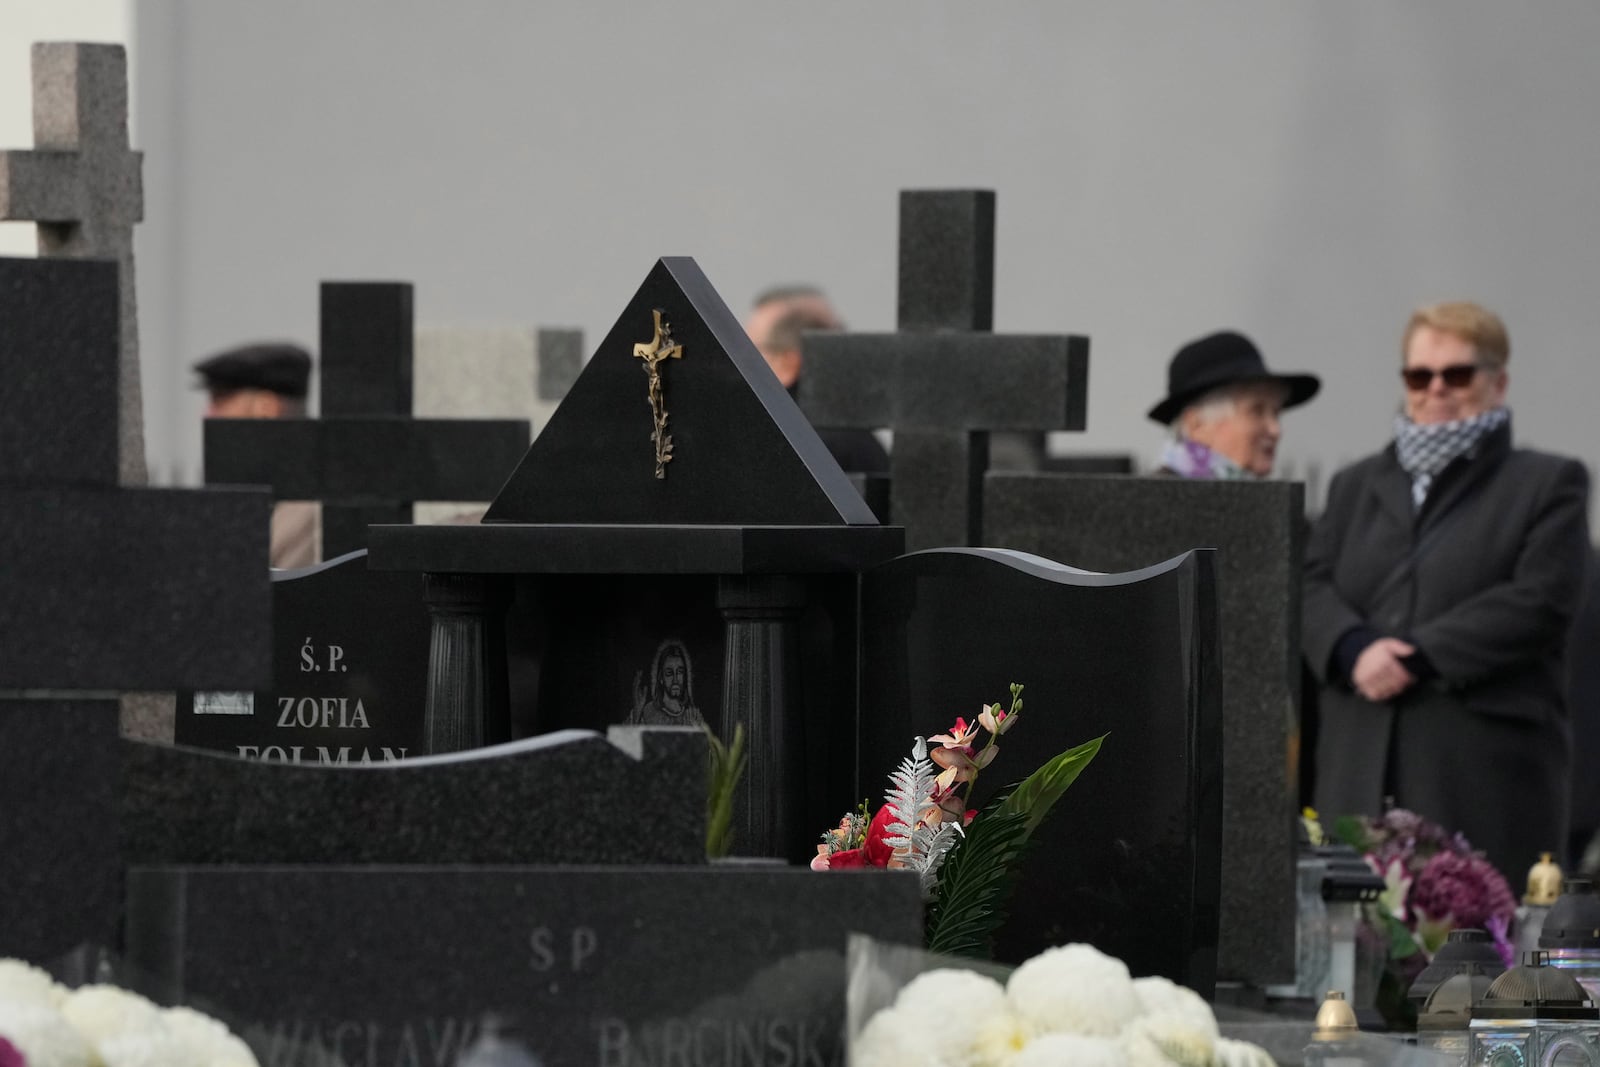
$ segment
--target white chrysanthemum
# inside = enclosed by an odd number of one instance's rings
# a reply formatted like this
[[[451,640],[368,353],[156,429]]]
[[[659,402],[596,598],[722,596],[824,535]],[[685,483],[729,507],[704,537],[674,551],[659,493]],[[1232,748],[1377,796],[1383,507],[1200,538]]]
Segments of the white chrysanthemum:
[[[61,1014],[92,1044],[97,1046],[105,1039],[119,1035],[144,1033],[161,1028],[160,1011],[152,1002],[137,994],[109,985],[89,985],[72,991],[60,1006]]]
[[[1219,1037],[1215,1043],[1215,1055],[1214,1062],[1217,1067],[1275,1067],[1276,1061],[1263,1048],[1246,1042]]]
[[[1130,1023],[1123,1036],[1142,1035],[1150,1040],[1167,1060],[1179,1067],[1211,1067],[1216,1036],[1214,1021],[1207,1010],[1207,1019],[1212,1021],[1209,1029],[1197,1024],[1192,1011],[1169,1010],[1156,1015],[1143,1016]]]
[[[1126,965],[1084,943],[1051,948],[1021,965],[1011,976],[1006,993],[1015,1012],[1036,1034],[1067,1033],[1116,1038],[1130,1020],[1142,1013],[1139,1000]]]
[[[1215,1017],[1210,1007],[1200,995],[1163,977],[1153,976],[1133,980],[1133,984],[1145,1016],[1173,1016],[1185,1020],[1190,1028],[1207,1034],[1214,1038],[1219,1034]]]
[[[0,1000],[0,1032],[23,1056],[30,1067],[90,1067],[94,1063],[92,1047],[54,1007],[36,1002]]]
[[[41,1003],[57,1008],[66,995],[66,990],[55,982],[48,973],[21,960],[7,958],[0,960],[0,1000],[19,1002]]]
[[[920,974],[902,988],[896,999],[895,1006],[923,1014],[927,1019],[946,1020],[961,1017],[976,1017],[1002,1010],[1005,1004],[1005,988],[996,980],[975,972],[957,969],[939,969]]]
[[[881,1011],[872,1017],[850,1046],[850,1062],[853,1067],[907,1067],[914,1065],[933,1067],[955,1067],[938,1033],[938,1024],[909,1010],[894,1007]]]
[[[1028,1027],[1007,1007],[1003,1006],[976,1020],[971,1027],[971,1049],[973,1062],[988,1067],[1014,1067],[1017,1056],[1027,1045],[1032,1035]]]
[[[1131,1026],[1121,1037],[1124,1067],[1172,1067],[1172,1061],[1167,1058],[1147,1033]]]
[[[166,1028],[186,1046],[195,1052],[207,1067],[260,1067],[248,1046],[219,1021],[189,1008],[180,1006],[168,1009],[161,1013]]]
[[[1013,1062],[1013,1067],[1124,1067],[1123,1049],[1119,1042],[1104,1038],[1073,1034],[1054,1033],[1037,1037],[1026,1046]]]
[[[158,1021],[157,1025],[148,1030],[113,1034],[96,1043],[96,1050],[104,1067],[213,1067],[206,1059]]]

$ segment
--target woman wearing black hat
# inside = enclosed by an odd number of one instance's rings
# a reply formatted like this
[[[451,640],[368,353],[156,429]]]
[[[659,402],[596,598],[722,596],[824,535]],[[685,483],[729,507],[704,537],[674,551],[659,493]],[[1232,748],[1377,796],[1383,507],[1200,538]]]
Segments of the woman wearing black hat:
[[[1272,473],[1280,435],[1279,413],[1310,400],[1321,386],[1317,377],[1306,374],[1276,374],[1269,371],[1253,342],[1236,332],[1219,332],[1186,344],[1173,358],[1168,369],[1168,396],[1151,409],[1148,417],[1173,429],[1173,437],[1163,453],[1160,474],[1190,478],[1265,478]]]
[[[1306,662],[1321,683],[1316,782],[1317,806],[1328,816],[1381,813],[1385,797],[1463,834],[1509,877],[1524,871],[1540,850],[1559,850],[1565,845],[1570,764],[1570,727],[1562,693],[1567,633],[1579,603],[1589,554],[1586,471],[1576,460],[1513,447],[1506,399],[1509,341],[1499,317],[1474,303],[1445,303],[1417,310],[1402,336],[1403,405],[1390,446],[1336,474],[1307,546],[1303,633]]]

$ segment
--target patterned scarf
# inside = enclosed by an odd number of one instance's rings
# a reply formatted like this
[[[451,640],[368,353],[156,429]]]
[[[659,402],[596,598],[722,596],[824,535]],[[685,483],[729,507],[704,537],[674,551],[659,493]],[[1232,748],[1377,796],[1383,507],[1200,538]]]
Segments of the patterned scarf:
[[[1255,477],[1224,456],[1197,442],[1187,440],[1173,439],[1168,442],[1162,454],[1161,466],[1189,479],[1249,479]]]
[[[1402,468],[1411,476],[1414,507],[1420,510],[1435,477],[1456,459],[1473,451],[1486,436],[1510,422],[1510,411],[1503,407],[1497,407],[1468,418],[1449,422],[1423,425],[1415,424],[1404,414],[1397,415],[1395,423],[1395,443],[1397,458]]]

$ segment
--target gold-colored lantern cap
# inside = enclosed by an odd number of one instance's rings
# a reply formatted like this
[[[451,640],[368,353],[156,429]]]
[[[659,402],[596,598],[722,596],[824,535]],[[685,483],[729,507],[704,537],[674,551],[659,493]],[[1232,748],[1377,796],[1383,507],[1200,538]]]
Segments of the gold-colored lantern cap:
[[[1353,1008],[1345,998],[1345,994],[1337,989],[1328,992],[1316,1015],[1314,1040],[1335,1040],[1357,1032],[1359,1028],[1357,1019]]]
[[[1540,861],[1531,867],[1528,873],[1527,890],[1522,903],[1532,906],[1552,906],[1561,894],[1563,883],[1563,875],[1560,867],[1553,860],[1551,852],[1542,852]]]

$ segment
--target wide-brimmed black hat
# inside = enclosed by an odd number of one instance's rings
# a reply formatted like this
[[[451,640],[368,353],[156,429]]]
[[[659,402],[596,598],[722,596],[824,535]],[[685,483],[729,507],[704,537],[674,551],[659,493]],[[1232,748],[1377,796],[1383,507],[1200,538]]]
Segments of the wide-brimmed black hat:
[[[1148,418],[1167,426],[1193,401],[1209,391],[1223,386],[1258,381],[1275,381],[1287,386],[1288,394],[1284,408],[1294,407],[1311,399],[1320,389],[1320,378],[1310,374],[1279,374],[1268,370],[1258,349],[1249,339],[1237,332],[1223,331],[1187,343],[1172,358],[1168,370],[1168,395],[1148,411]]]
[[[304,398],[307,394],[312,361],[310,355],[298,346],[286,343],[261,343],[241,346],[218,353],[193,365],[193,369],[201,378],[200,386],[215,393],[241,389],[263,389],[289,397]]]

